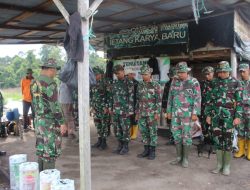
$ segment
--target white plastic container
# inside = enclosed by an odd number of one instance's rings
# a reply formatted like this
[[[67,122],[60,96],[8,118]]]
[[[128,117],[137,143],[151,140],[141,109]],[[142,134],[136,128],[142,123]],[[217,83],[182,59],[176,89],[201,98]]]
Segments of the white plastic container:
[[[20,190],[39,190],[39,178],[38,163],[34,162],[27,162],[20,164],[19,168],[20,178],[19,177]]]
[[[61,179],[57,181],[52,183],[51,186],[51,190],[75,190],[74,180],[66,179]]]
[[[40,174],[40,190],[51,190],[51,183],[54,182],[58,182],[56,181],[60,180],[60,171],[59,171],[55,169],[49,169],[47,170],[41,171]]]
[[[15,154],[17,155],[13,155],[9,157],[9,163],[10,179],[10,186],[11,190],[19,190],[19,165],[22,163],[27,162],[27,155],[25,154]]]

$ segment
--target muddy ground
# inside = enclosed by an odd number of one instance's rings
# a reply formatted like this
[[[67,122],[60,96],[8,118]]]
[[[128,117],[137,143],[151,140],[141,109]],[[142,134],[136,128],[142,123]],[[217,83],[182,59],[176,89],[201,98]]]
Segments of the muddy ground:
[[[159,137],[159,145],[157,148],[157,158],[153,161],[137,158],[136,155],[142,151],[143,147],[140,137],[130,143],[130,151],[128,155],[122,156],[111,153],[116,146],[116,141],[113,135],[108,140],[109,148],[105,151],[101,151],[94,149],[91,151],[92,157],[91,161],[92,167],[92,189],[95,190],[146,190],[164,190],[168,189],[175,190],[224,190],[245,190],[250,189],[250,162],[245,159],[233,159],[232,166],[231,175],[227,177],[220,174],[216,175],[209,172],[216,164],[216,156],[212,154],[209,160],[206,154],[202,157],[198,157],[195,145],[192,148],[191,153],[189,158],[190,162],[189,168],[185,169],[180,166],[173,166],[168,163],[175,158],[175,150],[174,146],[166,146],[165,144],[167,139],[163,137]],[[7,156],[0,158],[0,168],[6,174],[8,174],[8,156],[13,154],[24,153],[28,154],[28,161],[36,161],[35,151],[34,147],[35,139],[33,132],[27,132],[22,142],[18,137],[10,136],[5,139],[0,139],[0,150],[7,150]],[[78,146],[74,141],[64,138],[63,141],[63,153],[56,163],[56,167],[62,172],[62,178],[67,178],[74,179],[76,184],[76,189],[79,189],[79,155]],[[92,123],[91,128],[91,137],[92,145],[96,140],[97,136]],[[0,173],[1,181],[0,189],[4,189],[3,181]]]

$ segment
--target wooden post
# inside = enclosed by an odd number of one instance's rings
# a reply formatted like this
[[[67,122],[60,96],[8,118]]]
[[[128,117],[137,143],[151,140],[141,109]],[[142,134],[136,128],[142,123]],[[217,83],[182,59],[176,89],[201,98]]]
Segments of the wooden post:
[[[235,52],[233,51],[235,50],[231,50],[231,61],[232,75],[233,77],[237,78],[237,57]]]
[[[78,62],[78,94],[79,126],[79,143],[80,165],[80,190],[91,190],[91,162],[90,141],[89,108],[89,39],[85,37],[84,44],[84,53],[83,62]],[[78,0],[78,11],[83,19],[89,7],[89,0]],[[89,31],[89,20],[82,20],[82,35],[84,36],[88,35]]]

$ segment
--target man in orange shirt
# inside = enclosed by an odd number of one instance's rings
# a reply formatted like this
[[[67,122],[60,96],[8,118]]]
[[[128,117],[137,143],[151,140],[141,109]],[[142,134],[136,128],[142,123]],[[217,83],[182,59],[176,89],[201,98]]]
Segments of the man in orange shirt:
[[[28,114],[30,107],[32,112],[32,116],[34,119],[34,112],[31,104],[32,100],[32,99],[30,91],[30,86],[33,79],[34,79],[32,75],[33,72],[31,68],[28,68],[26,73],[27,75],[21,81],[21,87],[23,99],[23,119],[24,131],[27,132],[28,130],[29,121]]]

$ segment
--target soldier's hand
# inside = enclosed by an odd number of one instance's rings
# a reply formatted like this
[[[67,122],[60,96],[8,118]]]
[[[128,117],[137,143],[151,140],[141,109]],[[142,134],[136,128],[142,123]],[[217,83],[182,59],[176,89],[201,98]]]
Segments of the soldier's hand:
[[[206,120],[207,124],[211,125],[211,117],[207,117]]]
[[[154,117],[154,119],[158,121],[160,119],[159,114],[155,114]]]
[[[167,119],[171,120],[172,118],[172,114],[171,113],[167,113]]]
[[[61,132],[62,136],[63,135],[67,133],[67,129],[66,125],[62,125],[60,126]]]
[[[193,113],[191,117],[192,121],[197,121],[198,120],[198,116],[194,114]]]
[[[69,112],[73,112],[73,104],[70,104],[69,107]]]
[[[135,119],[135,121],[138,121],[139,120],[139,116],[140,115],[136,114]]]
[[[106,108],[104,108],[104,114],[110,113],[108,112],[110,111]]]
[[[241,122],[242,121],[238,118],[235,118],[233,122],[233,125],[239,125]]]

